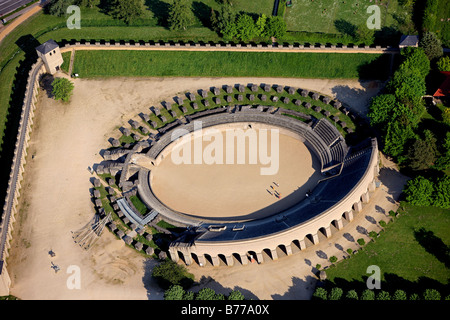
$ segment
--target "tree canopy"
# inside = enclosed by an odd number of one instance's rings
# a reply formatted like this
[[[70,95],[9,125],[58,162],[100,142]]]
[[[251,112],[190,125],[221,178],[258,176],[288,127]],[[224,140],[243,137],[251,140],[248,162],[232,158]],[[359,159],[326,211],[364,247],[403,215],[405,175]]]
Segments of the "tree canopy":
[[[65,78],[56,78],[52,83],[52,93],[56,101],[57,100],[61,100],[65,102],[68,102],[73,92],[74,87],[73,83],[69,80]]]

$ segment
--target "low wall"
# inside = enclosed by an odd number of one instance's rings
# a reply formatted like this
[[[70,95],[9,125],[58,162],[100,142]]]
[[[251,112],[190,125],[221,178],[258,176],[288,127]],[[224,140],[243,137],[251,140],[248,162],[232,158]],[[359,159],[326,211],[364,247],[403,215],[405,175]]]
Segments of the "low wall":
[[[341,53],[350,52],[373,53],[398,53],[400,49],[389,46],[385,47],[379,46],[332,45],[322,44],[279,44],[253,43],[197,42],[188,42],[160,41],[156,42],[152,41],[88,41],[84,40],[80,41],[72,41],[62,40],[60,43],[61,52],[67,52],[73,49],[80,50],[94,50],[98,49],[109,50],[168,50],[209,50],[232,51],[252,51],[256,52],[261,51],[286,52],[343,52]]]
[[[22,110],[13,158],[6,195],[6,197],[0,221],[0,296],[9,295],[9,290],[11,282],[7,269],[7,264],[6,260],[9,256],[10,242],[12,235],[13,225],[17,211],[18,200],[20,196],[21,182],[23,179],[24,168],[26,161],[28,143],[32,129],[34,113],[36,105],[39,83],[39,76],[46,72],[42,59],[38,59],[31,69],[28,75],[28,80]]]

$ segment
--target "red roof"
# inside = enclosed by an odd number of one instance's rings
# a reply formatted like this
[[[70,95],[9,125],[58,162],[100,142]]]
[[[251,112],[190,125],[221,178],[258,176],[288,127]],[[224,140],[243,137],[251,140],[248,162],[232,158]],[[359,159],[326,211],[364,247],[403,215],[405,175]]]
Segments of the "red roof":
[[[450,72],[448,71],[441,71],[441,74],[443,74],[447,77],[446,78],[444,81],[433,95],[435,97],[443,97],[450,96]]]

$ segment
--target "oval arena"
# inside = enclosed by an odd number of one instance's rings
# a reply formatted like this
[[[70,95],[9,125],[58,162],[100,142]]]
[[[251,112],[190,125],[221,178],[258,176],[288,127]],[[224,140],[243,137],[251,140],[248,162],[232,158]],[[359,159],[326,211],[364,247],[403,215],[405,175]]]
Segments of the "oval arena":
[[[125,215],[127,219],[137,226],[143,226],[158,217],[176,226],[185,227],[186,231],[170,243],[168,252],[172,261],[182,261],[188,265],[196,263],[201,266],[246,264],[256,261],[261,264],[266,259],[276,260],[279,256],[290,255],[318,243],[345,227],[369,200],[369,194],[377,188],[375,181],[379,171],[376,139],[368,139],[355,146],[348,146],[341,134],[333,124],[325,118],[318,119],[304,113],[271,106],[228,105],[205,110],[184,116],[158,129],[158,133],[150,139],[137,142],[131,150],[120,149],[104,152],[105,161],[96,168],[97,173],[119,173],[123,197],[116,200],[116,209]],[[246,155],[243,164],[236,161],[239,148],[233,146],[234,163],[195,163],[194,158],[196,139],[204,139],[205,135],[198,132],[206,129],[214,129],[216,133],[215,139],[208,137],[200,149],[203,154],[213,141],[226,136],[225,132],[239,130],[244,133],[277,130],[278,136],[279,167],[275,174],[262,175],[261,170],[269,167],[268,161],[264,165],[250,163],[251,142],[246,145]],[[138,214],[129,198],[134,195],[138,196],[149,210],[145,217]],[[173,163],[174,155],[185,155],[191,153],[191,163]],[[271,139],[265,157],[273,156],[273,143]],[[222,143],[223,153],[231,151]],[[220,148],[216,148],[211,154],[215,156]],[[187,141],[192,143],[188,146],[182,146]]]

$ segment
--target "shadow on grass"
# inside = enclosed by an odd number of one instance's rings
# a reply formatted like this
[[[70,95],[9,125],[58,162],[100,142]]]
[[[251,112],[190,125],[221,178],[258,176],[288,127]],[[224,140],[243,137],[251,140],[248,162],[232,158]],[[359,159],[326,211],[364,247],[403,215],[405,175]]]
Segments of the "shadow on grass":
[[[145,2],[145,6],[151,11],[152,11],[157,21],[157,25],[162,26],[168,28],[169,5],[168,3],[158,0],[146,0]]]
[[[15,147],[21,115],[22,108],[28,79],[28,74],[31,69],[32,64],[37,60],[37,54],[35,48],[40,44],[32,35],[28,34],[21,37],[16,41],[16,45],[23,51],[25,52],[25,56],[24,60],[20,61],[17,67],[14,81],[12,87],[8,112],[5,121],[6,125],[4,133],[3,140],[1,147],[0,162],[0,167],[4,169],[0,171],[0,205],[3,207],[6,194],[6,190],[8,185],[10,170],[14,153]]]
[[[441,262],[444,263],[447,268],[450,268],[450,247],[448,246],[438,237],[431,231],[429,231],[422,227],[418,230],[414,230],[414,236],[416,240],[423,248]]]
[[[415,281],[405,279],[395,274],[385,272],[383,281],[381,281],[381,285],[379,290],[375,290],[375,294],[380,290],[384,290],[392,294],[397,290],[404,290],[408,296],[415,293],[421,296],[426,289],[435,289],[439,291],[442,297],[447,296],[450,292],[449,284],[450,279],[447,279],[447,284],[444,284],[436,280],[426,277],[420,277]],[[355,279],[350,281],[342,278],[336,278],[332,280],[325,280],[322,286],[329,290],[334,287],[338,287],[344,290],[344,293],[350,290],[356,290],[359,294],[368,288],[366,284],[368,277],[369,276],[362,276],[361,279]]]

